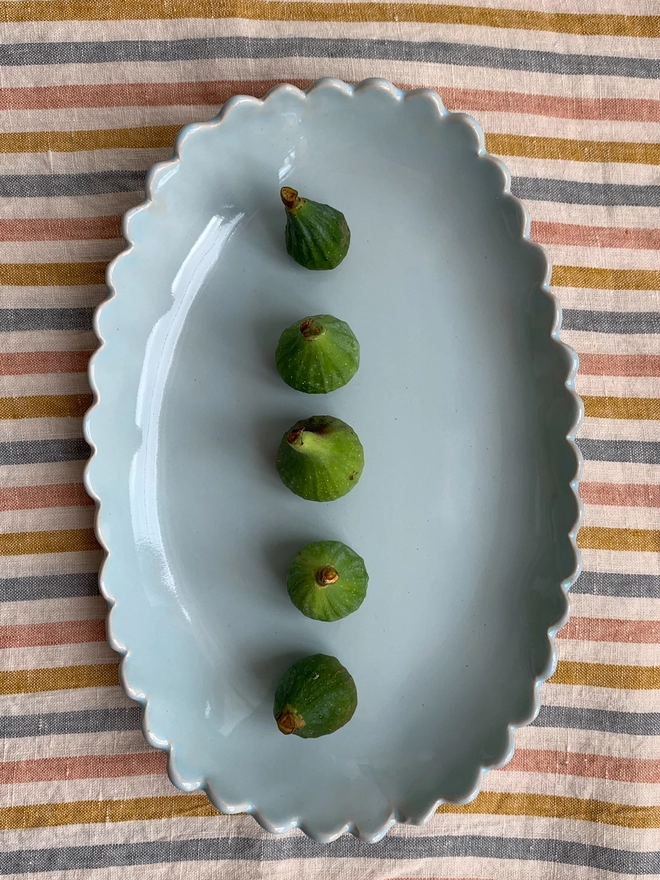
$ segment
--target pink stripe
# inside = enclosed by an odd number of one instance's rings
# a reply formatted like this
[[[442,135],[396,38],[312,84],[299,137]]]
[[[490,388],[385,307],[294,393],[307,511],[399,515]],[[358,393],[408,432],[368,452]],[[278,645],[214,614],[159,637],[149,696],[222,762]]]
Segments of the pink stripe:
[[[82,484],[51,484],[53,485],[13,487],[0,490],[0,510],[20,510],[62,507],[91,506],[94,502],[86,492]]]
[[[22,352],[0,353],[0,375],[16,375],[56,373],[77,373],[86,371],[91,351],[36,351],[34,352]]]
[[[660,355],[644,355],[588,354],[580,354],[580,371],[586,375],[631,376],[660,376]]]
[[[50,758],[9,762],[0,762],[0,784],[27,783],[73,779],[98,778],[116,778],[127,776],[162,774],[166,773],[166,755],[162,752],[154,750],[150,752],[113,755],[88,755],[65,758]]]
[[[660,507],[660,485],[647,484],[588,483],[583,481],[580,485],[580,495],[583,501],[588,504],[593,504],[617,506],[648,507]]]
[[[121,237],[121,216],[112,215],[108,216],[77,218],[18,219],[6,220],[0,220],[0,241],[43,241],[112,239]]]
[[[218,106],[235,94],[246,94],[261,97],[277,82],[272,80],[240,81],[212,81],[177,83],[144,83],[4,88],[0,89],[0,109],[10,110],[75,108],[80,107],[200,105]],[[449,108],[475,111],[492,110],[574,119],[660,122],[660,101],[651,99],[613,98],[578,98],[499,91],[454,88],[449,86],[436,88]],[[291,80],[293,84],[304,89],[312,80]],[[404,84],[402,88],[415,88],[422,84],[410,85]]]
[[[643,644],[660,644],[660,620],[637,620],[579,617],[570,617],[567,624],[559,631],[558,637],[564,639],[607,642],[613,642]]]
[[[502,769],[508,771],[547,773],[614,780],[625,782],[654,783],[660,782],[660,759],[634,759],[592,754],[584,754],[572,752],[517,749],[511,762]]]
[[[617,248],[660,250],[660,229],[655,229],[635,227],[619,227],[585,226],[571,224],[534,221],[531,224],[531,235],[534,240],[544,244],[557,244],[573,246],[610,247]]]
[[[92,619],[88,620],[67,621],[54,623],[15,625],[0,627],[0,648],[18,648],[99,642],[105,640],[105,620]]]

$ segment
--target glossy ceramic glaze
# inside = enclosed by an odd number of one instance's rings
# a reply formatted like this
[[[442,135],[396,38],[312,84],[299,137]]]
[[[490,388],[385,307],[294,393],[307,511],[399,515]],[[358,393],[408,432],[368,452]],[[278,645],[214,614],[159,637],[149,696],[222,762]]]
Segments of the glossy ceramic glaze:
[[[91,375],[97,402],[86,418],[87,437],[96,451],[87,471],[87,486],[100,503],[96,529],[107,553],[100,584],[111,605],[109,639],[124,656],[120,675],[128,693],[145,704],[144,731],[150,743],[169,750],[169,773],[186,791],[202,787],[222,811],[250,811],[265,828],[279,832],[298,826],[322,842],[349,830],[367,840],[378,839],[394,821],[423,823],[441,800],[463,802],[476,795],[484,768],[504,763],[513,753],[513,729],[536,716],[540,683],[554,668],[553,636],[567,615],[566,591],[579,570],[576,547],[578,454],[571,439],[582,410],[572,384],[577,356],[558,341],[559,311],[547,288],[549,269],[543,252],[528,240],[523,207],[509,195],[507,171],[484,151],[481,130],[469,116],[447,113],[432,91],[401,92],[385,81],[371,80],[355,87],[324,79],[306,93],[284,84],[264,99],[231,99],[217,119],[182,130],[175,160],[151,170],[147,202],[125,218],[129,248],[110,268],[111,297],[97,312],[97,330],[103,344],[92,360]],[[355,427],[366,449],[361,483],[348,496],[324,505],[305,501],[285,490],[275,470],[276,449],[286,427],[312,414],[333,414]],[[272,721],[273,693],[279,677],[298,657],[319,652],[337,656],[353,674],[360,695],[357,712],[346,728],[316,741],[283,736]],[[327,396],[309,397],[286,386],[275,371],[274,354],[280,332],[295,320],[320,311],[347,320],[361,342],[361,369],[347,386]],[[289,602],[285,567],[303,544],[323,538],[344,541],[364,558],[370,577],[369,594],[358,612],[334,624],[305,619]],[[353,233],[350,253],[337,270],[311,274],[286,255],[280,188],[285,183],[344,212]]]

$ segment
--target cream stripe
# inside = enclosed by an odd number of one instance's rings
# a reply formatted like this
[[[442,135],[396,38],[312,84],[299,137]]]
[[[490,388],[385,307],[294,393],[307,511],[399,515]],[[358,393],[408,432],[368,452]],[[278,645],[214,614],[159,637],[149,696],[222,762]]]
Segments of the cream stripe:
[[[90,394],[89,382],[86,373],[45,373],[10,376],[0,376],[0,396],[5,397],[41,395],[74,394]]]
[[[84,573],[97,572],[102,559],[102,552],[98,551],[82,551],[35,555],[8,556],[0,557],[0,578],[23,577],[33,575],[42,575],[60,573],[74,574],[79,572]]]
[[[556,646],[560,662],[573,662],[595,664],[611,664],[617,666],[645,666],[649,667],[660,666],[660,644],[634,644],[619,642],[580,641],[561,639]],[[660,690],[649,690],[648,694],[654,694],[653,701],[656,706],[660,698]],[[41,650],[39,649],[24,649],[28,650]],[[610,691],[616,690],[609,687]]]
[[[655,229],[660,223],[660,208],[646,207],[561,204],[548,201],[525,199],[525,204],[532,218],[537,221],[572,223],[584,226],[634,227]]]
[[[660,265],[660,257],[657,251],[639,249],[635,250],[578,246],[544,245],[545,249],[551,255],[553,264],[562,265],[572,265],[616,269],[642,269],[657,270]],[[656,308],[660,300],[660,294],[656,293]],[[562,288],[562,295],[566,289]]]
[[[578,373],[575,384],[576,390],[581,395],[587,396],[636,397],[660,397],[660,382],[657,377],[630,377],[608,376],[595,376]]]
[[[571,615],[583,617],[620,619],[633,620],[660,620],[660,597],[656,599],[598,596],[570,592]]]
[[[13,785],[0,785],[0,802],[11,800],[12,806],[19,806],[55,802],[59,803],[92,800],[121,800],[135,798],[162,797],[176,797],[180,794],[165,774],[150,774],[115,778],[79,779],[37,783],[17,783]],[[632,785],[628,783],[604,779],[593,780],[588,778],[512,771],[501,773],[495,771],[486,775],[483,782],[483,791],[546,795],[550,794],[563,797],[586,799],[590,797],[613,804],[629,804],[635,806],[656,806],[660,800],[660,784]]]
[[[621,141],[645,143],[656,143],[654,138],[660,127],[660,123],[626,122],[614,122],[607,120],[570,119],[484,110],[480,110],[476,115],[481,126],[486,133],[513,134],[565,138],[578,140],[605,141]],[[604,166],[600,163],[576,163],[572,164],[590,164],[600,168]],[[553,166],[564,166],[564,162],[552,162]],[[550,160],[546,160],[546,165],[550,164]]]
[[[598,526],[618,528],[660,529],[660,508],[621,507],[605,505],[596,505],[586,504],[585,509],[584,526]]]
[[[12,198],[0,198],[0,216],[21,219],[44,218],[62,218],[97,216],[112,216],[119,215],[141,203],[144,199],[144,190],[136,193],[115,193],[85,196],[45,197],[20,199]]]
[[[67,331],[53,330],[51,331],[28,331],[5,334],[2,340],[5,352],[58,351],[94,351],[98,346],[98,341],[93,331]]]
[[[529,135],[607,142],[618,141],[653,144],[660,140],[660,123],[630,121],[618,123],[606,120],[552,118],[543,116],[482,110],[477,113],[478,120],[484,131],[502,134]],[[135,128],[151,126],[182,125],[212,118],[220,106],[207,107],[174,105],[170,106],[91,107],[75,110],[76,130],[101,130],[117,128]],[[51,131],[68,132],[72,130],[70,109],[34,109],[30,110],[13,110],[9,113],[0,113],[0,131],[11,133],[39,131]],[[637,165],[625,165],[633,172]],[[601,167],[600,163],[585,163]]]
[[[518,729],[515,735],[516,748],[535,749],[548,749],[560,751],[570,751],[575,753],[596,754],[625,758],[660,759],[660,737],[614,733],[587,730],[556,728],[549,728],[530,726]]]
[[[157,82],[215,80],[269,80],[280,81],[317,79],[320,71],[353,82],[370,77],[384,77],[396,83],[419,86],[456,87],[456,66],[430,62],[388,61],[377,59],[352,59],[334,58],[326,65],[321,58],[255,58],[251,59],[221,58],[205,60],[168,62],[136,62],[116,64],[75,64],[8,67],[3,69],[4,87],[23,87],[27,81],[33,86],[51,86],[59,84],[97,84],[143,82]],[[476,88],[564,96],[574,94],[583,97],[631,97],[657,100],[657,84],[652,80],[612,76],[588,75],[577,77],[545,73],[465,66],[460,68],[462,89]]]
[[[0,668],[8,670],[47,669],[74,666],[118,663],[119,655],[113,651],[106,642],[98,642],[79,645],[61,645],[30,648],[9,648],[0,650]]]
[[[636,806],[657,806],[660,801],[660,784],[649,783],[635,784],[608,779],[597,779],[541,773],[512,771],[504,772],[493,771],[484,776],[482,791],[536,794],[547,794],[584,799],[591,798],[616,804],[628,804]]]
[[[4,602],[0,608],[0,612],[3,626],[48,623],[56,623],[80,620],[104,620],[107,612],[107,605],[104,599],[99,595],[77,597],[26,601]]]
[[[611,462],[588,460],[584,461],[583,481],[590,482],[635,483],[646,483],[656,485],[660,483],[660,466],[656,465],[636,464],[625,462]]]
[[[613,419],[602,419],[585,417],[578,434],[579,438],[647,441],[656,442],[660,441],[660,421],[646,420],[642,421]]]
[[[563,685],[543,684],[541,694],[542,705],[571,707],[579,709],[591,709],[609,711],[634,712],[657,712],[658,698],[658,691],[648,691],[592,687],[578,687],[571,685]],[[566,644],[562,640],[561,649]]]
[[[50,485],[62,483],[77,483],[82,481],[83,468],[85,463],[81,461],[68,461],[66,462],[50,462],[30,465],[14,466],[0,466],[0,485],[4,488],[10,488],[14,486],[29,486]]]
[[[116,256],[126,246],[121,238],[107,240],[0,242],[0,262],[15,263],[85,262],[108,261]],[[658,253],[652,250],[565,246],[550,244],[544,246],[554,264],[619,269],[657,269],[660,264]],[[22,302],[29,296],[24,287],[11,288]],[[100,285],[91,285],[78,293],[72,290],[70,296],[82,298],[86,290],[100,287]],[[3,290],[2,295],[3,300],[11,297],[11,291]],[[656,308],[660,297],[656,291]],[[567,288],[562,288],[562,297]]]
[[[100,709],[130,708],[137,705],[128,698],[120,687],[101,687],[97,688],[84,688],[65,691],[0,695],[0,713],[10,716],[14,716],[66,712],[89,711]],[[89,735],[93,742],[97,734]],[[69,739],[69,733],[60,738]]]
[[[110,170],[144,170],[157,162],[169,159],[172,154],[172,148],[160,148],[79,150],[75,152],[25,153],[0,153],[0,174],[15,174],[18,165],[22,174],[76,173],[95,172]],[[85,129],[84,114],[88,111],[77,109],[69,112],[75,113],[76,130]],[[199,119],[205,119],[214,114],[202,107],[199,110]],[[117,127],[126,128],[117,116]],[[3,115],[0,110],[0,128],[2,123]],[[40,130],[31,128],[28,124],[27,131]],[[11,111],[25,113],[35,111]],[[140,124],[138,115],[135,120]],[[10,124],[8,131],[13,132]]]
[[[501,157],[503,161],[513,176],[549,177],[564,180],[614,184],[654,185],[658,181],[657,165],[649,164],[618,162],[578,161],[567,158],[561,159],[546,159],[508,155],[506,151],[495,150],[491,144],[497,145],[496,137],[509,137],[505,132],[516,120],[516,115],[502,114],[501,125],[494,119],[495,128],[486,129],[487,135],[493,133],[493,138],[489,145],[490,151]],[[558,134],[561,128],[559,119],[550,121],[557,123],[557,134],[540,134],[535,123],[526,131],[514,131],[512,138],[518,134],[536,137],[565,137],[578,144],[597,139],[589,135],[586,130],[579,136],[574,138],[569,134]],[[626,127],[627,123],[616,124],[607,123],[612,126],[609,138],[601,139],[623,143],[631,141]],[[475,115],[480,123],[484,111],[478,111]]]
[[[584,569],[588,570],[613,573],[617,574],[636,573],[654,575],[660,575],[660,554],[650,552],[628,551],[596,550],[581,549]]]
[[[660,294],[656,291],[635,290],[627,291],[596,290],[589,288],[572,288],[563,286],[554,288],[554,292],[564,309],[581,309],[603,311],[626,311],[639,312],[654,311],[660,309]],[[551,254],[554,264],[563,265],[567,264],[564,260]],[[657,257],[655,262],[644,260],[643,263],[651,263],[646,268],[655,268],[657,264]],[[590,263],[584,262],[580,265],[595,265],[595,260]],[[579,265],[576,261],[567,265]],[[578,248],[574,248],[576,252],[573,256],[577,256]],[[628,267],[633,268],[632,261]],[[642,268],[640,264],[637,268]]]
[[[107,286],[100,285],[53,286],[16,286],[4,285],[0,291],[0,308],[53,308],[94,307],[108,295]],[[114,253],[118,253],[122,248],[126,246],[122,239],[109,240],[112,244]],[[74,261],[84,261],[84,257],[76,257]],[[60,262],[60,254],[52,262]],[[30,263],[36,260],[25,260]]]
[[[82,436],[82,419],[73,417],[69,418],[16,419],[0,420],[0,442],[41,440],[46,439],[67,439],[78,438]]]
[[[561,337],[567,344],[575,348],[578,352],[600,354],[660,354],[660,334],[621,334],[601,333],[585,331],[561,330]]]
[[[21,199],[0,199],[0,215],[19,218],[48,217],[61,218],[118,215],[140,203],[144,197],[143,192],[133,193],[114,193],[95,196],[81,196]],[[524,200],[533,219],[539,221],[573,223],[586,226],[593,225],[599,226],[653,228],[660,226],[660,208],[622,206],[576,205],[542,201]]]
[[[551,31],[488,27],[483,25],[398,21],[395,25],[391,22],[304,21],[295,19],[295,12],[290,20],[267,20],[232,18],[212,18],[165,20],[150,20],[148,40],[165,40],[180,39],[185,31],[186,38],[243,36],[252,38],[317,37],[332,39],[393,39],[393,26],[397,39],[412,41],[440,40],[452,43],[469,43],[500,48],[515,48],[557,52],[557,33]],[[144,38],[144,21],[112,21],[67,22],[39,22],[11,23],[5,26],[9,35],[3,38],[8,42],[51,42],[76,40],[101,42],[113,40],[132,40]],[[599,54],[651,58],[660,55],[660,39],[648,37],[643,39],[634,37],[561,33],[562,52],[579,54]]]
[[[8,803],[10,797],[13,806],[28,805],[44,803],[95,800],[119,800],[148,797],[175,797],[180,794],[165,774],[141,776],[54,781],[39,783],[16,783],[12,785],[0,785],[0,802]]]
[[[574,141],[578,149],[581,142],[597,140],[589,129],[593,120],[582,120],[576,131],[565,129],[567,120],[541,117],[525,117],[522,123],[520,115],[491,111],[486,125],[486,111],[478,111],[474,115],[492,137],[488,144],[489,150],[501,156],[513,175],[556,178],[601,183],[652,185],[657,181],[657,165],[636,163],[559,160],[510,155],[499,147],[499,139],[519,136],[559,137]],[[81,135],[79,150],[68,152],[55,151],[50,153],[20,152],[0,153],[0,174],[15,173],[18,163],[24,174],[75,173],[121,169],[143,171],[156,162],[169,159],[172,154],[171,147],[120,148],[85,150],[86,139]],[[76,110],[77,131],[140,128],[148,125],[180,127],[188,121],[206,121],[214,116],[220,106],[174,107],[90,109]],[[64,131],[67,110],[34,111],[13,111],[21,116],[21,130],[27,132]],[[634,123],[603,123],[601,141],[632,143],[634,131],[628,131],[627,126]],[[0,114],[0,131],[4,125],[10,134],[15,133],[11,122]],[[56,124],[47,125],[50,115]],[[29,114],[38,114],[34,119]]]
[[[119,239],[101,240],[70,241],[46,242],[0,242],[0,262],[13,263],[90,262],[111,261],[126,245]]]
[[[0,533],[7,533],[41,531],[50,531],[68,529],[89,528],[93,526],[94,514],[94,507],[60,507],[58,508],[50,508],[7,511],[0,511]]]
[[[110,755],[125,753],[138,753],[155,751],[145,742],[140,729],[128,731],[116,731],[76,734],[29,737],[3,740],[0,746],[0,759],[7,761],[30,760],[99,754]],[[122,693],[119,688],[105,688],[104,690],[114,693]]]

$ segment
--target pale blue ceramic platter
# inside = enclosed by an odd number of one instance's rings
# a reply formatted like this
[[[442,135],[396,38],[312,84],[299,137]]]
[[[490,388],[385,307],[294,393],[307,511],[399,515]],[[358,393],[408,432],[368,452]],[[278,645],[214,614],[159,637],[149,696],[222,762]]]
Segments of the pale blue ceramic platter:
[[[300,827],[318,841],[329,841],[345,831],[376,841],[395,822],[423,823],[441,801],[464,802],[477,794],[484,769],[503,764],[512,756],[514,728],[529,723],[538,711],[540,683],[554,670],[554,635],[567,617],[567,591],[580,569],[575,539],[581,509],[575,492],[581,461],[572,439],[582,411],[573,389],[577,355],[558,340],[559,308],[547,288],[550,272],[544,252],[530,241],[523,206],[510,195],[507,170],[484,151],[482,132],[474,119],[446,111],[433,91],[402,92],[383,80],[369,80],[355,87],[323,79],[306,92],[282,84],[262,100],[237,96],[214,121],[185,127],[177,141],[175,159],[150,171],[146,202],[124,218],[129,248],[110,267],[111,298],[97,310],[96,325],[102,344],[90,367],[96,402],[86,417],[86,434],[95,451],[86,473],[88,490],[100,502],[96,530],[107,552],[100,585],[111,606],[108,629],[111,645],[122,654],[121,675],[126,692],[145,706],[143,729],[149,742],[168,751],[171,781],[185,790],[203,788],[219,810],[248,811],[269,831]],[[355,427],[365,447],[365,473],[355,490],[335,503],[317,504],[293,496],[279,481],[273,462],[281,435],[296,420],[316,413],[338,416]],[[309,741],[279,734],[271,713],[278,676],[296,659],[315,651],[337,655],[355,677],[360,701],[352,722],[333,735]],[[328,312],[350,323],[361,344],[361,370],[345,388],[327,396],[306,396],[285,386],[274,369],[274,353],[280,332],[296,318]],[[290,604],[285,587],[286,564],[304,543],[325,538],[343,540],[364,557],[371,578],[367,599],[357,613],[333,625],[306,619]],[[344,211],[352,231],[350,255],[334,272],[308,272],[286,255],[279,189],[284,183]]]

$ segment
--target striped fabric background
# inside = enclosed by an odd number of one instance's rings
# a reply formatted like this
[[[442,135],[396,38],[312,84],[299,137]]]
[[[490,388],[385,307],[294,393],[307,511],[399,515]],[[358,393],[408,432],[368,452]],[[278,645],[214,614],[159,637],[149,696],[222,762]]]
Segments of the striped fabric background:
[[[0,875],[19,878],[299,878],[454,878],[458,880],[604,880],[617,877],[660,877],[660,34],[659,0],[474,0],[463,5],[285,0],[0,0],[0,502]],[[573,591],[573,618],[560,635],[560,662],[535,724],[519,733],[517,755],[507,768],[487,774],[483,793],[466,808],[443,808],[426,828],[397,828],[376,846],[344,838],[324,847],[296,832],[282,838],[271,837],[246,816],[218,816],[202,795],[178,793],[167,780],[163,755],[148,748],[139,733],[139,710],[118,689],[116,658],[104,642],[104,605],[96,591],[99,551],[92,533],[93,508],[80,483],[87,448],[81,438],[81,417],[90,402],[85,363],[96,342],[91,331],[92,309],[103,299],[105,263],[121,249],[120,214],[141,200],[145,169],[169,156],[176,130],[187,122],[208,118],[235,92],[262,95],[276,80],[305,85],[322,74],[353,81],[380,74],[400,85],[437,87],[448,107],[473,113],[485,127],[489,150],[503,157],[533,218],[533,236],[551,252],[554,289],[564,308],[564,338],[581,353],[578,387],[587,411],[579,441],[586,460],[582,490],[587,515],[580,536],[585,571]]]

